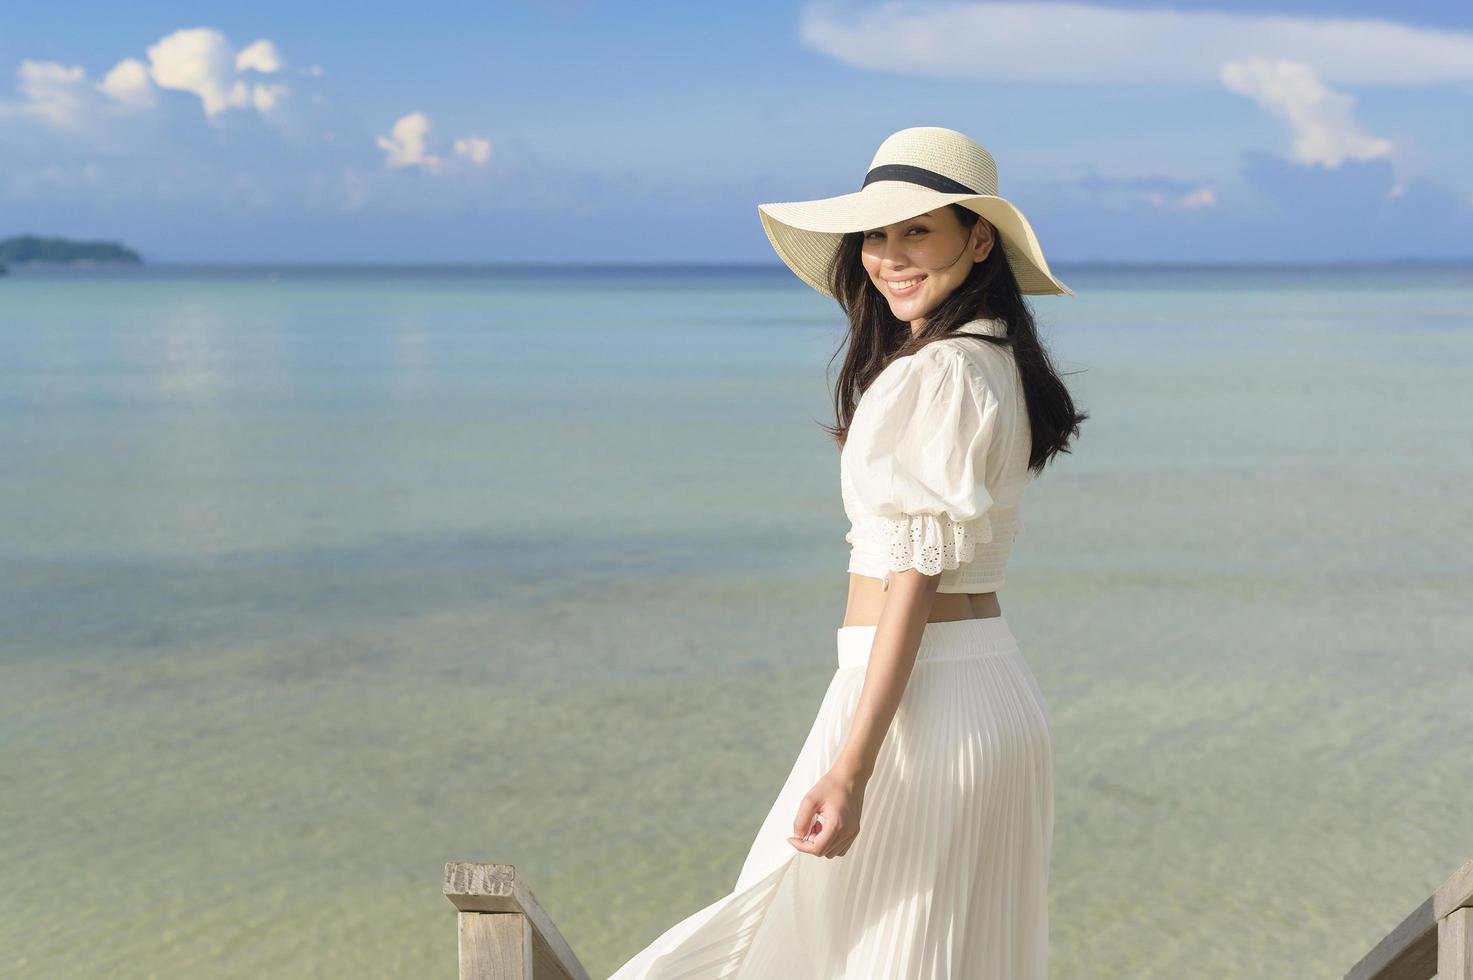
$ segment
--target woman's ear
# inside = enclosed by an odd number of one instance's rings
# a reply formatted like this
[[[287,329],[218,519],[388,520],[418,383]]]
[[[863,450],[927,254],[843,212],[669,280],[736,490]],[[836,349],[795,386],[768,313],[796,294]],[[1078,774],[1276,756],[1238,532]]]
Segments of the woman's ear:
[[[995,235],[989,222],[984,219],[979,219],[973,228],[974,246],[975,252],[974,261],[981,261],[987,257],[995,243]]]

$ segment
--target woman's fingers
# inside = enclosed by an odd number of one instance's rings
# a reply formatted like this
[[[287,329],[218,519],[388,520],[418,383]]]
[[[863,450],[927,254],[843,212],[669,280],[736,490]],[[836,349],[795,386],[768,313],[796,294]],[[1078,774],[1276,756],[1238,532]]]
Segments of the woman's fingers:
[[[834,834],[833,828],[824,823],[820,828],[817,834],[809,836],[806,840],[795,836],[788,838],[794,847],[803,852],[816,855],[821,855],[832,839]]]
[[[794,836],[800,838],[807,835],[813,824],[819,808],[819,801],[806,794],[801,801],[793,825]]]
[[[848,849],[857,834],[857,830],[849,828],[836,820],[832,820],[822,825],[818,833],[806,842],[791,837],[795,847],[805,852],[828,858],[842,856]]]
[[[856,834],[846,827],[842,832],[834,834],[823,856],[830,858],[839,857],[846,853]]]
[[[846,776],[829,771],[801,800],[793,825],[793,835],[787,839],[797,850],[826,857],[844,856],[858,832],[859,807],[862,801],[862,789]]]
[[[827,858],[840,857],[846,855],[857,836],[857,832],[841,834],[839,828],[824,826],[817,835],[805,841],[795,836],[787,839],[797,849],[806,853]]]
[[[808,819],[807,829],[801,836],[797,834],[789,838],[796,848],[806,853],[821,854],[833,837],[836,829],[831,818],[816,815]],[[814,809],[822,809],[820,804]]]

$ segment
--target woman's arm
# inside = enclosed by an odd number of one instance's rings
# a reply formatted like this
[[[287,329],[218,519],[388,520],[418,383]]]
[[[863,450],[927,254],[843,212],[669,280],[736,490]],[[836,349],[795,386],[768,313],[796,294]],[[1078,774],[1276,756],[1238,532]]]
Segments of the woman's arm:
[[[908,683],[935,597],[941,575],[927,576],[912,568],[892,573],[891,584],[877,626],[867,666],[863,687],[847,737],[834,768],[850,776],[868,779],[874,768],[878,754]]]
[[[926,575],[912,568],[892,573],[886,600],[877,624],[862,689],[846,740],[833,766],[802,799],[789,843],[800,851],[830,858],[844,855],[859,832],[864,793],[882,745],[907,686],[941,575]],[[816,817],[820,817],[821,829],[816,835],[809,835]]]

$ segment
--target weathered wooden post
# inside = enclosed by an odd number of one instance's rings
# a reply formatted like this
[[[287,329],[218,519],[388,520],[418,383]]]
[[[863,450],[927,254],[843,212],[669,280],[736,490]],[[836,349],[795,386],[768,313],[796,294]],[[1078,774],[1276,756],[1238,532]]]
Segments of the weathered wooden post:
[[[1431,980],[1435,973],[1437,980],[1473,980],[1473,859],[1463,865],[1389,933],[1345,975],[1345,980]]]
[[[1473,980],[1473,906],[1473,863],[1471,859],[1440,888],[1434,897],[1435,913],[1437,917],[1437,980]]]
[[[513,865],[459,862],[447,862],[444,869],[444,893],[458,911],[459,980],[592,980]]]

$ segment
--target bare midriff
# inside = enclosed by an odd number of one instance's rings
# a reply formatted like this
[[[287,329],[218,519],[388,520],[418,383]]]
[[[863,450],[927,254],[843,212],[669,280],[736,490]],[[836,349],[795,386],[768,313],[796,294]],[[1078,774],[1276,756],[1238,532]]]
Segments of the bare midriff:
[[[842,626],[876,626],[890,592],[885,590],[881,579],[850,572],[847,604]],[[927,622],[933,622],[996,617],[1002,615],[996,592],[978,593],[938,593],[934,597]]]

